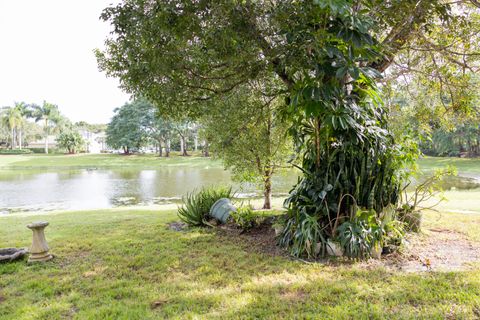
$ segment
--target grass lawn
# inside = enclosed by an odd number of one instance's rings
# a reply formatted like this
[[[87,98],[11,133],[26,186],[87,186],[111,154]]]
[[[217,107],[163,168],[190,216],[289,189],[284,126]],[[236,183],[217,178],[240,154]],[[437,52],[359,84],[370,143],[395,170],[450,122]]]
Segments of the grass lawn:
[[[42,154],[24,155],[0,155],[0,169],[43,169],[48,168],[52,169],[57,168],[84,168],[99,167],[106,168],[125,167],[154,168],[160,166],[188,166],[193,167],[197,166],[201,167],[210,166],[221,166],[221,162],[213,160],[209,158],[201,157],[198,153],[188,157],[182,157],[172,152],[171,157],[167,158],[163,157],[161,158],[154,154],[136,155],[131,155],[127,156],[115,154],[88,154],[66,155],[46,155]]]
[[[177,152],[172,152],[171,157],[167,158],[163,157],[161,158],[154,154],[131,155],[127,156],[115,154],[87,154],[67,155],[55,154],[49,155],[39,154],[17,155],[0,155],[0,169],[38,169],[73,168],[84,168],[99,167],[106,168],[125,167],[154,168],[160,166],[198,166],[202,167],[209,166],[222,166],[221,161],[203,157],[198,153],[192,153],[192,156],[186,157],[179,156]],[[460,173],[473,174],[480,174],[480,159],[431,157],[426,157],[419,160],[419,166],[422,171],[430,171],[450,165],[457,167]]]
[[[31,240],[31,231],[24,226],[33,220],[48,220],[51,224],[45,231],[52,251],[57,257],[49,263],[29,266],[24,261],[0,265],[0,319],[162,319],[166,318],[189,319],[193,318],[218,319],[284,318],[312,319],[475,319],[480,317],[480,265],[474,271],[450,273],[404,273],[377,267],[369,269],[360,265],[344,265],[336,266],[316,263],[310,264],[283,257],[275,257],[256,251],[246,244],[234,239],[216,235],[212,230],[200,229],[178,232],[167,229],[167,223],[177,219],[174,211],[165,211],[114,209],[110,210],[45,214],[41,216],[22,214],[1,217],[0,247],[27,247]],[[427,214],[426,228],[441,226],[462,232],[466,231],[472,241],[480,241],[480,215]]]
[[[480,174],[480,158],[467,158],[445,157],[425,157],[419,160],[419,166],[422,171],[430,171],[443,168],[449,165],[452,165],[457,168],[459,173],[462,173],[476,175]]]

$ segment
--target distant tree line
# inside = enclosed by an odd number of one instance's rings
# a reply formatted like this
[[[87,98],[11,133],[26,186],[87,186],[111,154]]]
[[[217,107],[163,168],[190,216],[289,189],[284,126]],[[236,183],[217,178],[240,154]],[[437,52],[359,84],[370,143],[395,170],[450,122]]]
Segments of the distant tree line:
[[[8,106],[0,108],[0,147],[7,148],[14,150],[22,150],[30,147],[30,143],[43,139],[44,143],[44,152],[49,154],[49,136],[54,135],[56,136],[57,147],[63,149],[69,153],[75,153],[85,146],[85,142],[78,130],[88,130],[92,132],[99,132],[105,130],[105,125],[94,125],[83,122],[73,123],[65,116],[60,111],[57,105],[45,101],[42,105],[34,104],[29,104],[22,102],[16,103],[12,106]]]
[[[152,104],[145,99],[141,98],[125,104],[114,110],[114,115],[107,127],[106,132],[106,142],[108,146],[114,149],[122,150],[124,154],[130,154],[139,151],[143,148],[151,148],[155,149],[159,156],[169,157],[172,150],[180,151],[182,156],[189,156],[188,150],[197,150],[201,147],[204,156],[209,156],[208,145],[204,138],[200,137],[198,124],[188,119],[176,120],[164,117],[158,113],[158,109]]]

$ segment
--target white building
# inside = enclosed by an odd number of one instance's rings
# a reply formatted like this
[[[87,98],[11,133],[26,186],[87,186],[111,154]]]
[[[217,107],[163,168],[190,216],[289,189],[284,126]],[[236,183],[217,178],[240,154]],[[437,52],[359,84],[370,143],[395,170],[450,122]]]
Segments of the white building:
[[[106,138],[105,132],[94,133],[87,130],[81,129],[83,130],[79,130],[80,135],[81,135],[85,142],[85,151],[88,153],[100,153],[107,150],[107,147],[105,141],[105,136]]]

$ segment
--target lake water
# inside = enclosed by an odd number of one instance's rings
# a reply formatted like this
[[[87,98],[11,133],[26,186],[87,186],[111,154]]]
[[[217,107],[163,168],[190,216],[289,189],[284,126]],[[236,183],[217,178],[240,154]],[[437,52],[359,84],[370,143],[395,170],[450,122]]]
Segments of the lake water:
[[[159,169],[150,170],[136,169],[73,169],[51,170],[6,170],[0,171],[0,213],[5,213],[18,211],[49,210],[76,210],[108,208],[125,205],[141,205],[164,204],[179,202],[182,196],[202,186],[211,185],[232,184],[230,173],[218,167],[203,168],[173,167],[166,167]],[[273,182],[273,195],[286,194],[296,181],[296,175],[292,173],[275,178]],[[258,186],[251,184],[243,184],[233,183],[233,187],[238,193],[239,197],[261,197]]]
[[[178,203],[183,195],[205,185],[232,184],[230,173],[219,167],[194,168],[173,166],[156,169],[72,169],[50,170],[12,169],[0,171],[0,214],[18,211],[28,211],[101,209],[127,205],[145,205]],[[444,185],[445,189],[472,190],[480,187],[480,177],[471,176],[449,178]],[[297,180],[297,175],[292,171],[288,174],[275,177],[273,184],[273,194],[279,196],[285,196]],[[234,189],[238,191],[239,197],[249,198],[262,197],[258,186],[251,184],[243,184],[233,183]]]

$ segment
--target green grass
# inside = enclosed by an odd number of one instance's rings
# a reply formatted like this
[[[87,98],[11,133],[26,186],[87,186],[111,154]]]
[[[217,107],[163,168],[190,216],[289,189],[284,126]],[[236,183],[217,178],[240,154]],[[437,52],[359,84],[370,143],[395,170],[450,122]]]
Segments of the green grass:
[[[42,154],[24,155],[0,155],[0,169],[32,169],[39,168],[43,169],[47,168],[51,169],[56,168],[81,168],[100,167],[104,168],[127,167],[152,168],[160,166],[221,166],[221,162],[199,156],[182,157],[172,152],[172,156],[168,158],[163,157],[161,158],[153,154],[139,155],[131,155],[127,156],[115,154],[88,154],[66,155],[46,155]]]
[[[207,229],[195,229],[185,232],[176,232],[168,229],[165,224],[177,219],[173,211],[163,212],[118,209],[83,212],[52,213],[39,216],[20,214],[1,218],[0,247],[27,247],[31,240],[31,231],[24,226],[33,220],[48,220],[51,224],[46,230],[47,239],[56,258],[47,264],[27,265],[24,261],[0,265],[0,319],[15,319],[197,319],[313,319],[472,319],[480,317],[480,269],[468,272],[412,274],[388,271],[378,267],[368,269],[355,265],[336,266],[321,264],[309,264],[283,257],[274,257],[254,251],[246,244],[234,239],[222,237]],[[437,215],[428,214],[426,224],[448,226],[452,229],[462,231],[467,225],[470,234],[479,242],[480,216],[445,214],[439,220]]]
[[[220,161],[202,157],[197,153],[190,157],[182,157],[175,153],[169,158],[160,158],[154,154],[142,155],[132,155],[128,156],[113,154],[88,154],[66,155],[55,154],[55,155],[34,154],[22,155],[0,155],[0,169],[18,169],[76,167],[80,168],[85,167],[103,167],[107,168],[118,167],[146,167],[169,166],[222,166]],[[424,171],[429,171],[450,165],[454,165],[461,173],[480,174],[480,159],[431,157],[426,157],[419,160],[420,169]]]
[[[480,174],[480,158],[464,158],[442,157],[426,157],[419,160],[419,166],[422,171],[430,171],[443,168],[449,165],[452,165],[457,168],[459,173],[474,174]]]

